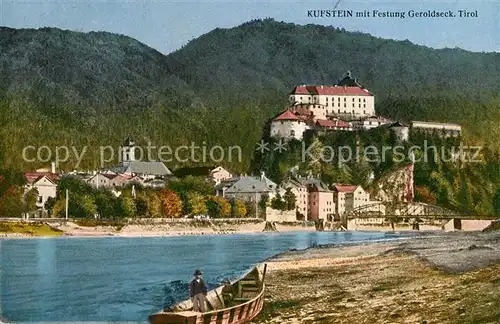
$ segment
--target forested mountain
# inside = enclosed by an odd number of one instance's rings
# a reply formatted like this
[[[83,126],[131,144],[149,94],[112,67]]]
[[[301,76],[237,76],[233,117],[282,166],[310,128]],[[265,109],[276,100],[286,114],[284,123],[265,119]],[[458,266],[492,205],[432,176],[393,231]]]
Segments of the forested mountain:
[[[267,19],[252,21],[230,29],[216,29],[194,40],[174,53],[165,55],[129,37],[103,32],[83,33],[52,28],[32,29],[0,28],[0,158],[4,166],[22,169],[34,169],[48,164],[22,161],[22,147],[33,145],[89,147],[80,167],[99,167],[98,146],[112,145],[116,147],[126,135],[132,136],[142,145],[150,141],[156,146],[169,144],[174,147],[194,141],[200,145],[240,145],[243,150],[243,160],[225,163],[236,172],[245,172],[251,164],[255,143],[261,136],[264,122],[285,106],[287,95],[296,83],[335,83],[348,70],[376,95],[376,112],[390,117],[458,122],[464,125],[467,140],[475,142],[487,141],[498,150],[500,112],[496,97],[500,82],[500,53],[473,53],[458,49],[438,50],[412,44],[408,41],[395,41],[318,25],[301,26]],[[66,170],[75,166],[74,160],[62,165]],[[169,167],[179,166],[172,162]]]

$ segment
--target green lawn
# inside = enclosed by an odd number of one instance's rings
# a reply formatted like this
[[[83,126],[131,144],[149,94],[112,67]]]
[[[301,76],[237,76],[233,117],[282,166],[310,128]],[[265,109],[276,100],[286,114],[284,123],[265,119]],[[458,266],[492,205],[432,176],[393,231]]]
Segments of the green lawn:
[[[61,236],[64,232],[48,225],[43,223],[38,223],[16,222],[0,222],[0,233],[11,233],[26,234],[36,236]]]

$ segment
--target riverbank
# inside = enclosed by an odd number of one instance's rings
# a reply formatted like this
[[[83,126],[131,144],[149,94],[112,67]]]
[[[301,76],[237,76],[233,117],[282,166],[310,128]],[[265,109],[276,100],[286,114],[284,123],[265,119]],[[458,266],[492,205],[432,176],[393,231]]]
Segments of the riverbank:
[[[53,227],[47,224],[41,223],[12,222],[0,222],[0,238],[15,238],[38,237],[50,237],[61,236],[64,234],[63,231]]]
[[[268,260],[268,273],[266,279],[266,301],[263,312],[251,323],[495,323],[500,317],[500,232],[485,233],[470,232],[466,233],[445,233],[397,241],[315,248],[299,251],[289,251]]]
[[[2,222],[0,224],[4,224],[4,231],[0,233],[0,238],[22,238],[63,236],[72,237],[161,237],[195,235],[249,234],[262,233],[265,227],[265,221],[241,222],[236,220],[231,222],[194,222],[173,222],[142,224],[123,224],[119,223],[113,224],[86,222],[79,223],[70,221],[66,222],[53,222],[49,225],[45,224],[30,222]],[[290,223],[276,224],[276,229],[280,232],[303,231],[315,231],[315,225],[298,222],[296,223]],[[34,231],[33,228],[39,228],[41,225],[47,231]]]

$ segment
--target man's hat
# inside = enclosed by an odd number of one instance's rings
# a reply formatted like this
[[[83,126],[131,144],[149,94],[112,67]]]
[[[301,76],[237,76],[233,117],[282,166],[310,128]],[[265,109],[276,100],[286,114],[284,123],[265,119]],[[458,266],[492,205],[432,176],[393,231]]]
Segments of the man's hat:
[[[193,276],[194,274],[195,276],[198,275],[202,275],[202,272],[198,269],[194,272]]]

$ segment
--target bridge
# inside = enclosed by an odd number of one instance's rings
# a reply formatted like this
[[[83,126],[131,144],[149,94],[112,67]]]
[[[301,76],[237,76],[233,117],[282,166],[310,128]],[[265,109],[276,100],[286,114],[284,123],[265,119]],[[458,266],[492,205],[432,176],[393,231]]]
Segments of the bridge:
[[[413,218],[430,219],[469,219],[475,216],[473,215],[462,213],[438,206],[419,202],[412,202],[408,203],[402,202],[376,202],[370,204],[359,206],[344,214],[344,219],[382,218],[387,219]]]

